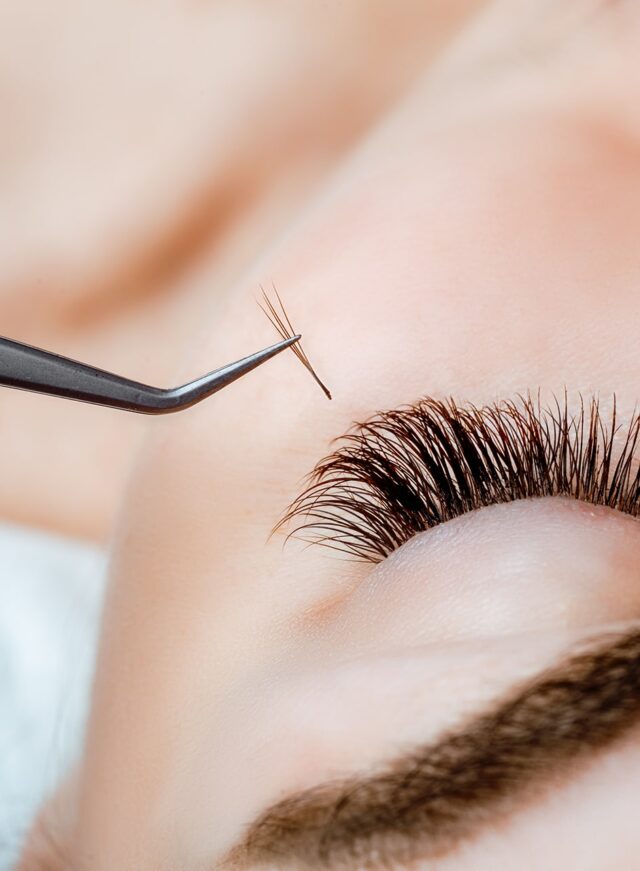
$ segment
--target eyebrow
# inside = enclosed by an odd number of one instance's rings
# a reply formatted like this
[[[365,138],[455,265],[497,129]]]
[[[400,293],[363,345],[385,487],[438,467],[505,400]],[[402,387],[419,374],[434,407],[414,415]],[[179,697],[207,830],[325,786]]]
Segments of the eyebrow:
[[[610,634],[569,655],[534,680],[518,688],[463,728],[393,760],[373,775],[345,777],[304,790],[278,801],[250,825],[242,842],[229,855],[228,863],[235,868],[273,862],[279,869],[292,865],[307,869],[386,867],[385,863],[442,857],[478,833],[485,824],[507,816],[526,800],[541,794],[557,775],[623,737],[640,719],[640,628],[623,634]]]

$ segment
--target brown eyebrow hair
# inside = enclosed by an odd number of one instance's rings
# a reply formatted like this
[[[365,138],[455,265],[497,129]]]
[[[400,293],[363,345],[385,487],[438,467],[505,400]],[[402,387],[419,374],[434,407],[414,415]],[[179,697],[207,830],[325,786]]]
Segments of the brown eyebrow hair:
[[[441,857],[480,831],[485,823],[503,818],[528,798],[533,798],[552,782],[552,777],[623,737],[640,719],[640,628],[624,633],[601,637],[592,646],[572,654],[534,680],[517,689],[467,726],[397,759],[376,774],[335,780],[287,797],[270,807],[250,826],[242,843],[231,852],[222,867],[244,868],[265,863],[283,869],[293,864],[306,869],[372,868],[391,867],[393,862]]]

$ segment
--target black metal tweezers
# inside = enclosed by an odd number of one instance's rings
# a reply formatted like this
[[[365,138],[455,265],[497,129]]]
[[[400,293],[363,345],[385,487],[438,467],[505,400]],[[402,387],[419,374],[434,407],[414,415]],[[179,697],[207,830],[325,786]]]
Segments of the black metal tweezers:
[[[0,385],[145,414],[165,414],[180,411],[190,407],[230,384],[299,340],[302,336],[294,335],[267,348],[220,368],[184,385],[171,389],[155,388],[41,349],[0,336]]]

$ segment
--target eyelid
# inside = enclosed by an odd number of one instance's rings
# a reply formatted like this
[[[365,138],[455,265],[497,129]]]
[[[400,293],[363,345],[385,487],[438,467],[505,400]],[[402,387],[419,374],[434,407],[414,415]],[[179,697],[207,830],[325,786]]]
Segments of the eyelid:
[[[585,403],[581,397],[576,414],[569,411],[567,396],[546,408],[530,395],[482,407],[426,398],[409,407],[379,413],[344,436],[337,450],[319,462],[309,477],[307,488],[296,498],[276,527],[293,526],[288,535],[336,549],[368,562],[378,563],[416,534],[481,507],[534,497],[562,495],[613,508],[634,516],[640,512],[640,471],[635,458],[640,431],[640,416],[632,415],[621,443],[614,395],[610,414],[606,418],[596,397]]]
[[[551,497],[498,505],[470,513],[413,538],[383,562],[370,569],[345,600],[338,619],[341,643],[354,652],[404,644],[415,646],[458,643],[480,637],[492,640],[502,636],[573,630],[628,620],[640,613],[640,523],[636,519],[604,507],[595,507],[574,499]]]

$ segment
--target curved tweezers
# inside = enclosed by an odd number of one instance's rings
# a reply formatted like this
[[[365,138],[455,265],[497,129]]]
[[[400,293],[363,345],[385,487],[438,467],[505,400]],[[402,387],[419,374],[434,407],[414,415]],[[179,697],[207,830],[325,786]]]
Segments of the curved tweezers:
[[[26,344],[0,337],[0,385],[140,413],[157,415],[175,412],[191,407],[239,378],[299,340],[301,336],[295,335],[181,386],[171,389],[155,388]]]

